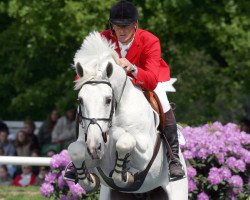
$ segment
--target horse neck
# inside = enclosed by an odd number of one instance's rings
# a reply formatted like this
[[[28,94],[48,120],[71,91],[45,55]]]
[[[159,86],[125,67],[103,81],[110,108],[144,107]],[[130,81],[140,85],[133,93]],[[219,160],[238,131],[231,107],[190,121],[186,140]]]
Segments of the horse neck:
[[[125,95],[124,93],[128,92],[129,91],[133,88],[132,85],[131,81],[127,80],[128,78],[124,69],[118,66],[115,66],[113,70],[113,73],[111,77],[110,78],[110,82],[113,88],[114,92],[115,99],[118,101],[122,98],[121,97]],[[124,85],[125,83],[125,87]]]

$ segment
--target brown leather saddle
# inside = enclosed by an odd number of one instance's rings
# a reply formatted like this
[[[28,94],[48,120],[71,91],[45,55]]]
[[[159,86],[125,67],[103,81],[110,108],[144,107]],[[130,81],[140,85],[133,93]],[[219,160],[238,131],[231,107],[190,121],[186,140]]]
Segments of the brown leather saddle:
[[[144,94],[146,98],[150,104],[153,109],[159,114],[160,122],[160,123],[159,127],[160,131],[164,130],[166,118],[164,113],[163,110],[161,103],[157,95],[154,91],[144,91]]]

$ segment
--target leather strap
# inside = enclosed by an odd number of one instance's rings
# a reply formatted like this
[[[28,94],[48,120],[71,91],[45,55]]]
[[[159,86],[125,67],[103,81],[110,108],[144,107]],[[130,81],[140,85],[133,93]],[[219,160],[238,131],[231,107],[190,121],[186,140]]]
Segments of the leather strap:
[[[109,187],[114,188],[112,189],[117,190],[123,192],[131,192],[139,190],[143,183],[148,173],[148,172],[152,165],[159,151],[159,150],[162,140],[159,134],[158,133],[154,148],[153,154],[147,166],[143,171],[139,172],[134,175],[134,180],[135,180],[133,184],[125,188],[122,188],[116,185],[115,184],[112,178],[105,175],[105,174],[101,168],[102,167],[97,167],[98,172]]]
[[[164,130],[166,124],[166,120],[164,112],[159,99],[155,92],[153,91],[145,91],[144,94],[147,99],[154,110],[159,114],[160,118],[160,127],[159,127],[161,134],[158,134],[156,140],[152,157],[147,166],[143,171],[139,172],[137,172],[134,176],[134,180],[135,180],[133,184],[125,188],[122,188],[116,185],[111,177],[106,176],[101,167],[97,167],[98,172],[109,187],[122,192],[133,192],[139,190],[142,185],[143,184],[146,177],[159,151],[160,146],[162,141],[162,135],[165,135],[161,132]]]
[[[144,91],[144,94],[150,104],[155,111],[159,114],[160,120],[159,131],[160,129],[160,134],[163,139],[167,149],[170,159],[170,160],[174,160],[174,155],[172,151],[171,147],[167,139],[165,133],[164,135],[164,130],[168,122],[167,123],[167,119],[162,107],[161,103],[157,95],[154,91]]]

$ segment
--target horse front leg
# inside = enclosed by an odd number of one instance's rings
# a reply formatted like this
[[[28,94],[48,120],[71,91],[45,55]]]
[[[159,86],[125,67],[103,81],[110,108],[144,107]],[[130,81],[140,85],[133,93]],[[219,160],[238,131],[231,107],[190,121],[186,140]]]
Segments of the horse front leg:
[[[84,142],[77,140],[79,141],[74,142],[69,145],[68,150],[70,157],[73,163],[77,173],[77,177],[76,182],[77,182],[84,188],[87,193],[90,193],[95,191],[99,188],[100,184],[100,181],[98,177],[94,174],[93,173],[89,173],[85,164],[86,156],[87,150],[86,152],[86,147]]]
[[[129,157],[131,153],[134,149],[136,145],[136,141],[129,133],[125,133],[121,135],[117,141],[116,146],[116,156],[117,156],[114,170],[112,176],[112,178],[115,184],[120,187],[126,187],[130,185],[134,182],[134,176],[125,168],[127,168],[127,164],[129,161]]]

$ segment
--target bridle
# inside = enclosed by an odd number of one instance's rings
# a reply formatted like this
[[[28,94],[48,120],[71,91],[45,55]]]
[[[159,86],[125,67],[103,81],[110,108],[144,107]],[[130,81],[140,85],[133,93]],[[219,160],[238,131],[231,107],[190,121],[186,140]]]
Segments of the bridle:
[[[81,109],[81,103],[82,105],[81,99],[77,99],[79,104],[78,106],[77,113],[79,121],[79,123],[82,127],[84,130],[83,120],[87,120],[91,123],[89,123],[86,131],[84,134],[85,134],[85,143],[87,140],[87,135],[88,129],[91,124],[95,124],[100,128],[104,142],[105,144],[107,141],[107,132],[103,132],[102,128],[101,127],[98,122],[99,121],[109,122],[108,123],[108,124],[109,129],[112,125],[112,121],[113,115],[117,106],[120,103],[128,78],[126,74],[125,78],[120,95],[117,98],[117,100],[115,99],[114,90],[112,87],[111,83],[108,81],[88,81],[83,84],[82,87],[85,85],[90,84],[105,84],[112,88],[112,102],[111,109],[110,113],[109,118],[91,118],[84,116],[83,115]]]
[[[95,125],[95,124],[100,128],[104,142],[106,143],[107,141],[107,132],[103,132],[102,128],[101,127],[98,122],[99,121],[103,121],[108,123],[108,125],[109,129],[112,125],[112,120],[114,112],[116,105],[116,101],[114,95],[114,91],[110,82],[106,81],[88,81],[83,84],[84,85],[91,84],[89,85],[96,84],[105,84],[111,87],[112,91],[112,102],[110,114],[108,118],[92,118],[84,116],[83,115],[81,109],[81,105],[82,103],[80,99],[78,99],[79,102],[78,109],[79,123],[84,129],[83,120],[88,120],[89,122],[89,123],[86,130],[85,135],[85,143],[87,140],[87,135],[88,129],[91,124]]]

